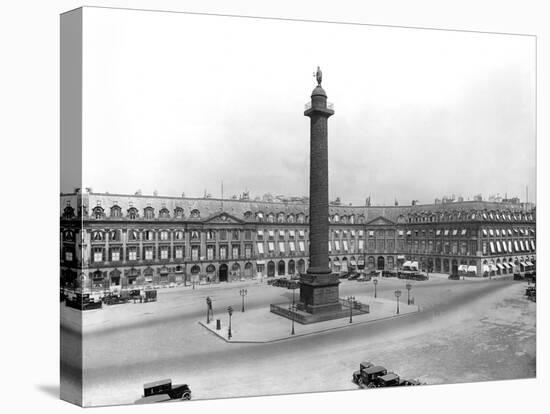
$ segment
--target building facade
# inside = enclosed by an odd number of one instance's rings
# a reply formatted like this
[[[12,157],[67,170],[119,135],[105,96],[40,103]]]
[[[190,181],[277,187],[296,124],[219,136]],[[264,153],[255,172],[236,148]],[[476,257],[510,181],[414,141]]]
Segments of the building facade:
[[[305,272],[308,266],[308,242],[309,217],[307,204],[239,200],[201,199],[170,197],[81,192],[61,195],[60,253],[61,257],[61,284],[96,289],[148,284],[155,285],[221,282],[258,277],[287,276]],[[509,274],[534,267],[536,260],[536,211],[534,207],[519,203],[466,201],[460,202],[405,206],[329,206],[329,243],[330,267],[335,272],[351,269],[400,270],[407,261],[417,262],[420,270],[450,274],[465,272],[479,276]]]

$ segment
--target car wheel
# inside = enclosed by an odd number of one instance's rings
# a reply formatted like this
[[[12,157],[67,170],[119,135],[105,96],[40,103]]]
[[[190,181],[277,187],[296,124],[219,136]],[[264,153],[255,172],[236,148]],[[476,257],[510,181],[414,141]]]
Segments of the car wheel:
[[[182,400],[190,400],[191,398],[191,394],[189,392],[185,392],[182,396]]]

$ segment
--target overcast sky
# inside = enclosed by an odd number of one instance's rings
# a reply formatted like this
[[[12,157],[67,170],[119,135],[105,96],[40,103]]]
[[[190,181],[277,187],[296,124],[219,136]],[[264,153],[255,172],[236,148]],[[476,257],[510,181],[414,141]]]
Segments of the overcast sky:
[[[312,74],[319,64],[323,72],[323,86],[337,113],[329,119],[329,188],[331,200],[339,195],[345,203],[363,204],[369,194],[374,204],[409,204],[412,199],[429,204],[434,198],[453,194],[470,198],[477,193],[525,197],[525,187],[529,186],[529,200],[535,200],[535,42],[534,37],[364,26],[100,9],[90,8],[84,13],[84,67],[83,182],[98,192],[133,193],[139,188],[146,194],[202,196],[205,189],[219,198],[223,179],[225,197],[250,189],[251,196],[266,194],[307,195],[309,178],[309,119],[302,114],[315,84]]]

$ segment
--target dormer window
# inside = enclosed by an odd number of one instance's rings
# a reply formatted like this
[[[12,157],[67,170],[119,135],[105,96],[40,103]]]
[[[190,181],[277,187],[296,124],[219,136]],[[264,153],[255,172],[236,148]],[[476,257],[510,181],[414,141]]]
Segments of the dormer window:
[[[146,207],[144,210],[144,218],[147,219],[153,219],[154,217],[154,209],[151,207]]]
[[[191,211],[190,216],[192,218],[200,218],[200,211],[197,209],[195,209]]]
[[[159,218],[165,219],[170,218],[170,214],[168,209],[164,207],[159,212]]]
[[[122,215],[121,209],[119,206],[115,205],[112,208],[111,206],[110,216],[113,218],[120,218]]]
[[[136,208],[132,207],[127,211],[127,216],[128,218],[133,220],[138,218],[138,212]]]
[[[96,206],[93,210],[92,214],[93,218],[98,219],[102,219],[104,216],[104,211],[102,207],[100,206]]]

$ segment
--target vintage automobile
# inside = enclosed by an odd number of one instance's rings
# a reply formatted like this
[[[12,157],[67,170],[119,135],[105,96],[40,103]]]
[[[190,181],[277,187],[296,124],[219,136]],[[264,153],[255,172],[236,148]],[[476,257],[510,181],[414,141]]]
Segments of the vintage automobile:
[[[112,305],[126,303],[130,300],[129,291],[125,290],[123,290],[119,292],[118,293],[112,292],[105,295],[102,299],[104,304],[108,305]]]
[[[98,293],[85,293],[79,290],[74,291],[69,289],[66,293],[65,305],[70,307],[81,310],[88,310],[102,308],[102,304],[101,295]]]
[[[400,386],[401,382],[399,376],[392,372],[390,372],[384,375],[381,375],[373,379],[374,380],[367,385],[368,388],[376,388],[396,386]]]
[[[347,278],[349,280],[355,280],[365,274],[361,272],[354,272],[350,274],[349,274]]]
[[[387,374],[387,369],[382,366],[375,366],[369,362],[362,362],[360,365],[360,370],[353,373],[352,381],[361,387],[369,387],[377,377],[382,376]]]
[[[161,380],[144,384],[144,392],[141,398],[134,403],[138,404],[142,404],[176,400],[191,400],[191,391],[187,384],[172,385],[171,379]]]

